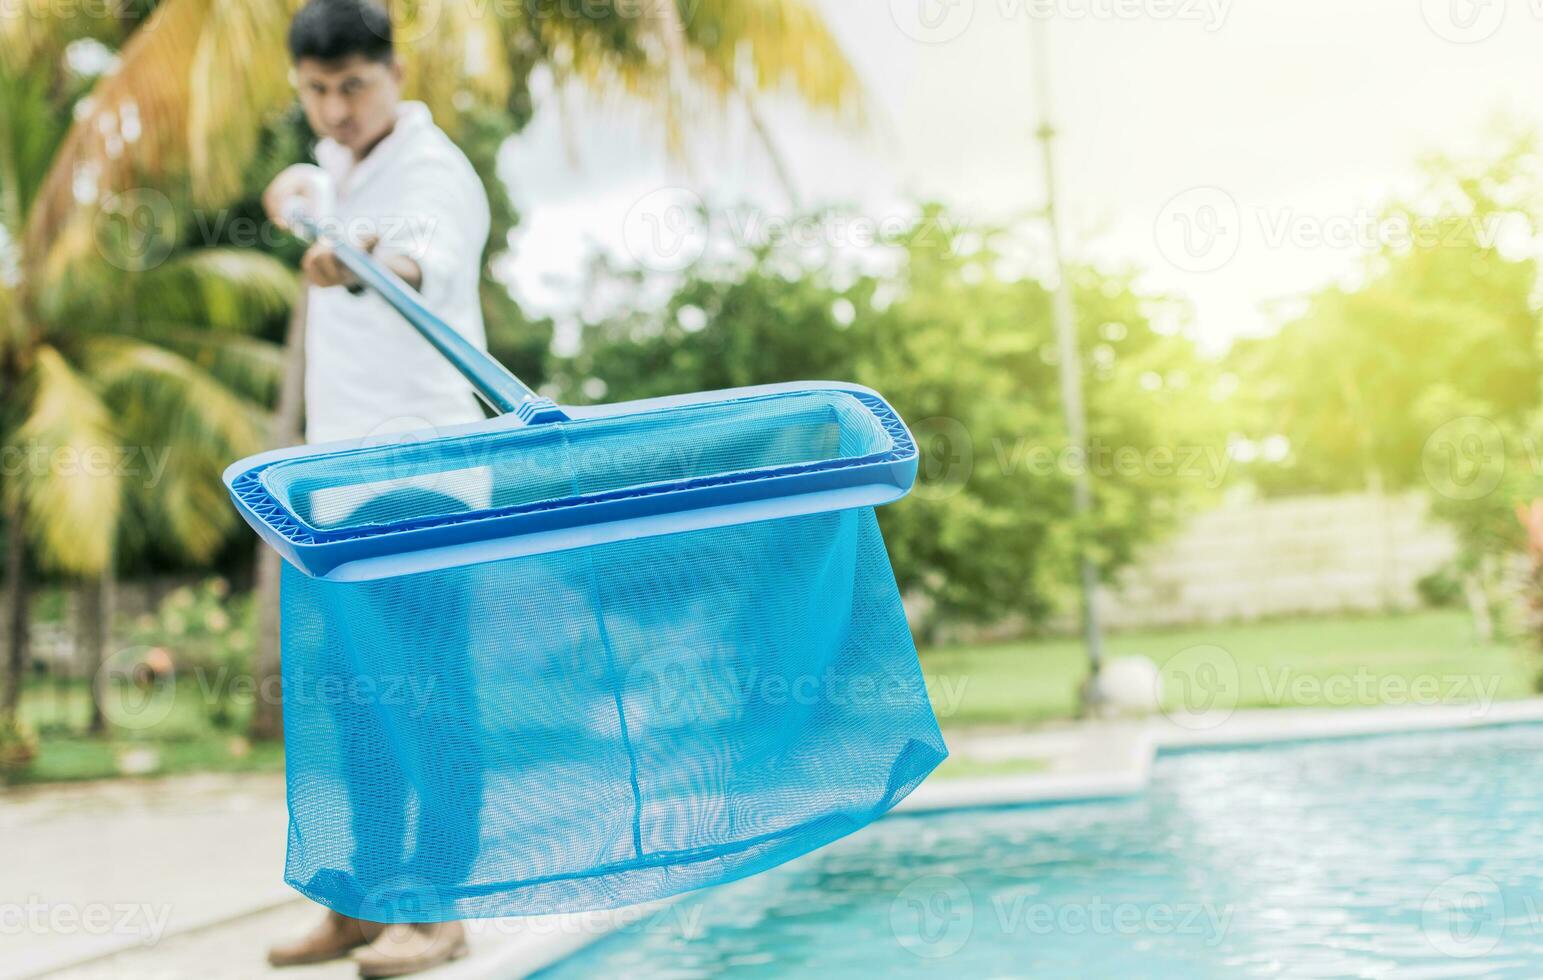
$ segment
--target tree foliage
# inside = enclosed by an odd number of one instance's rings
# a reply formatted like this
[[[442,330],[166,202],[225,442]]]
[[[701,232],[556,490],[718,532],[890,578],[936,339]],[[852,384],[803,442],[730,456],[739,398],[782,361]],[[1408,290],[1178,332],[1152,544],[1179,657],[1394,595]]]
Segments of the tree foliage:
[[[1500,426],[1519,425],[1538,403],[1540,368],[1537,261],[1516,245],[1536,240],[1543,195],[1532,137],[1514,134],[1496,155],[1470,160],[1429,160],[1422,192],[1386,207],[1378,226],[1384,239],[1354,283],[1333,285],[1311,297],[1306,313],[1269,338],[1238,344],[1233,356],[1253,403],[1253,436],[1285,435],[1292,449],[1279,467],[1257,467],[1254,475],[1265,488],[1277,492],[1426,488],[1427,446],[1444,425],[1465,415],[1481,416]]]
[[[1106,574],[1129,562],[1138,547],[1163,531],[1184,505],[1214,489],[1223,475],[1224,432],[1214,421],[1209,369],[1185,338],[1154,331],[1151,310],[1159,301],[1135,292],[1127,276],[1082,267],[1073,273],[1090,419],[1096,518],[1085,528],[1072,519],[1070,478],[1078,462],[1067,456],[1049,292],[1043,283],[1012,268],[1002,247],[1010,236],[1002,229],[969,227],[932,205],[882,245],[884,271],[825,253],[811,267],[811,253],[782,242],[751,245],[691,266],[668,301],[651,309],[628,293],[642,286],[637,276],[601,266],[590,292],[617,295],[624,311],[584,324],[581,353],[561,366],[560,380],[570,397],[614,400],[791,380],[851,380],[879,389],[910,423],[923,453],[920,484],[910,498],[880,512],[897,575],[908,595],[925,598],[937,616],[993,619],[1016,613],[1038,620],[1059,606],[1075,580],[1072,553],[1077,540],[1086,540]],[[806,219],[815,226],[845,219],[825,214]]]

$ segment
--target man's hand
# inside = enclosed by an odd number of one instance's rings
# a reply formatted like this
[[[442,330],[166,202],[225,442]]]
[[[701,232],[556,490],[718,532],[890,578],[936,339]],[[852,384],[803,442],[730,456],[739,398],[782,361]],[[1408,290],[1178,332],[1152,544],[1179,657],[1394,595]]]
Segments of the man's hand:
[[[330,246],[323,242],[316,242],[308,249],[301,262],[302,273],[310,284],[322,287],[341,285],[352,286],[358,283],[358,278],[344,266]],[[421,286],[422,273],[417,263],[407,256],[392,254],[380,258],[383,263],[416,290]],[[368,235],[359,240],[358,247],[368,253],[373,253],[379,242],[378,236]]]
[[[340,261],[330,245],[324,242],[315,242],[307,250],[301,261],[301,270],[307,281],[313,285],[321,287],[328,287],[340,285],[348,286],[356,284],[358,280]],[[367,252],[374,247],[375,242],[371,241],[365,248]]]
[[[265,189],[262,200],[264,210],[271,221],[282,227],[288,228],[285,211],[292,201],[298,199],[304,202],[307,212],[317,219],[324,216],[317,213],[323,203],[322,198],[329,195],[327,184],[328,179],[324,171],[314,165],[304,164],[295,164],[282,171]]]
[[[320,168],[307,164],[297,164],[283,170],[263,192],[263,206],[271,221],[283,227],[288,227],[286,212],[298,198],[308,214],[319,219],[327,217],[321,211],[330,210],[331,190],[328,176]],[[301,262],[302,273],[308,282],[319,287],[356,286],[359,281],[339,260],[332,247],[324,242],[315,242],[308,249]],[[417,262],[405,255],[389,254],[377,258],[415,289],[421,287],[422,271]],[[356,246],[372,254],[380,241],[377,235],[363,235]]]

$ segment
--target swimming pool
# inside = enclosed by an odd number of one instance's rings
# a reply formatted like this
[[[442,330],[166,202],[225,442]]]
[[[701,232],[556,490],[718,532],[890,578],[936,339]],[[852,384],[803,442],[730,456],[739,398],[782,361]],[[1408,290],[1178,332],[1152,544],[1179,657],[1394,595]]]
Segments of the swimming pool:
[[[855,977],[882,975],[985,976],[1543,976],[1543,726],[1522,726],[1167,755],[1157,759],[1149,792],[1128,800],[890,819],[773,872],[693,896],[590,947],[543,973],[550,978],[634,975],[693,977],[717,975]]]

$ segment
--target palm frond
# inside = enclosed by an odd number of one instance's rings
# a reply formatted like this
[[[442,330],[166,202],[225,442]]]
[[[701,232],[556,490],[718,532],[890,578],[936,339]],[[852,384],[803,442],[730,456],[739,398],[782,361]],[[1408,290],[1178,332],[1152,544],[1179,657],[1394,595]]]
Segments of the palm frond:
[[[723,84],[752,91],[771,92],[786,87],[809,106],[861,117],[863,92],[855,71],[841,47],[809,0],[695,0],[695,10],[684,23],[690,47],[719,70],[714,75],[695,71],[693,76],[711,85],[715,75]]]
[[[198,323],[215,330],[248,333],[261,328],[268,320],[286,313],[299,291],[296,275],[276,257],[253,249],[197,248],[184,251],[145,271],[128,273],[97,256],[83,256],[67,263],[53,263],[33,284],[31,295],[37,311],[55,335],[106,333],[139,334],[142,324],[158,322]]]
[[[79,575],[98,575],[110,567],[122,498],[118,432],[109,409],[86,379],[76,372],[55,348],[45,345],[37,348],[27,385],[30,403],[26,417],[11,439],[22,463],[12,471],[5,487],[26,516],[29,536],[42,561],[61,571]]]
[[[53,97],[54,77],[46,71],[20,71],[0,56],[0,223],[13,243],[21,238],[27,211],[48,170],[54,152],[65,129]]]
[[[587,16],[537,16],[510,36],[510,45],[534,45],[561,81],[578,84],[604,98],[619,96],[636,100],[661,112],[668,146],[677,153],[683,149],[686,125],[703,117],[697,104],[706,99],[719,112],[750,94],[787,91],[811,107],[837,113],[856,123],[863,122],[863,90],[853,67],[816,10],[807,0],[675,0],[675,4],[640,17],[614,9],[598,9]]]
[[[207,560],[220,547],[233,524],[219,476],[228,460],[254,452],[261,447],[265,414],[261,407],[241,397],[193,360],[164,347],[122,337],[93,337],[87,347],[86,360],[106,399],[115,408],[125,441],[153,464],[145,469],[147,479],[126,481],[125,489],[138,513],[155,522],[152,537],[196,561]]]
[[[19,343],[25,332],[23,323],[18,306],[19,297],[16,289],[0,282],[0,357],[4,357],[7,352]]]
[[[298,294],[299,286],[295,274],[275,256],[253,249],[223,248],[200,248],[185,251],[163,264],[138,276],[135,285],[135,306],[138,320],[160,319],[207,324],[214,329],[247,331],[261,325],[266,319],[286,313]]]
[[[205,24],[212,0],[173,0],[160,6],[125,45],[118,70],[95,87],[57,154],[28,219],[26,241],[30,264],[39,264],[72,219],[78,219],[82,207],[132,186],[137,174],[159,174],[180,157],[186,140],[189,79],[186,67]]]
[[[500,19],[499,4],[484,6],[478,4],[434,2],[412,4],[392,3],[393,31],[398,40],[397,53],[406,71],[406,96],[426,102],[438,124],[453,136],[458,135],[460,118],[469,104],[502,105],[507,100],[512,82],[506,46],[506,24]]]
[[[187,426],[189,430],[234,456],[255,452],[261,445],[263,411],[234,393],[194,362],[170,350],[138,340],[120,336],[100,336],[84,344],[89,372],[97,381],[107,399],[116,406],[124,418],[140,415]]]
[[[216,330],[204,325],[154,323],[144,323],[135,336],[183,357],[240,397],[258,405],[269,405],[276,396],[284,367],[284,347],[258,338]]]
[[[257,148],[263,119],[284,106],[292,96],[284,41],[291,15],[300,4],[283,0],[217,0],[209,11],[188,69],[191,81],[187,111],[188,160],[195,202],[219,203],[240,191],[245,166]]]
[[[37,264],[56,246],[75,251],[89,246],[93,207],[143,182],[168,187],[170,177],[188,176],[194,204],[221,204],[240,190],[241,165],[249,159],[263,120],[288,100],[281,46],[291,0],[167,0],[130,37],[122,50],[118,70],[96,85],[58,152],[26,225],[28,253]]]

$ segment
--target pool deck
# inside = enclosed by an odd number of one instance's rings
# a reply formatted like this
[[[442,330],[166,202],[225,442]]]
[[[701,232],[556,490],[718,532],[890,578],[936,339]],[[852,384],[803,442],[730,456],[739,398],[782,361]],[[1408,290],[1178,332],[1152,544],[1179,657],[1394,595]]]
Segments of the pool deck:
[[[83,980],[157,980],[283,977],[292,980],[343,980],[357,975],[348,961],[272,972],[262,960],[266,945],[308,929],[318,912],[281,882],[286,820],[282,777],[264,775],[174,777],[20,789],[0,793],[0,866],[6,867],[7,895],[48,920],[44,928],[0,929],[0,978],[45,976]],[[1142,720],[1073,722],[1028,732],[975,732],[947,736],[953,755],[992,763],[1029,759],[1037,770],[1023,775],[928,780],[896,808],[897,817],[965,809],[1125,797],[1143,792],[1158,752],[1543,722],[1543,698],[1495,704],[1353,709],[1284,709],[1241,711],[1212,716],[1158,716]],[[443,980],[520,977],[557,961],[603,936],[671,913],[672,902],[611,912],[469,922],[473,956],[422,976]],[[112,909],[111,927],[89,928],[87,914]],[[71,919],[47,918],[62,909]]]

